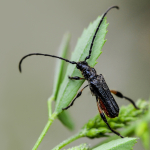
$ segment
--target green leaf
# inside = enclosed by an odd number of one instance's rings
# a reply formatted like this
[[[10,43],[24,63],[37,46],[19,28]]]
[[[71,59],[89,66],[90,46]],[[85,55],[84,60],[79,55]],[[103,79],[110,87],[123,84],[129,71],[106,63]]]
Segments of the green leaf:
[[[87,144],[85,143],[86,144],[82,144],[78,146],[77,146],[67,149],[68,150],[88,150],[89,148]],[[66,150],[65,148],[64,150]]]
[[[68,75],[71,76],[78,76],[82,77],[81,73],[77,68],[76,70],[76,65],[70,64],[69,64],[67,69],[66,74],[60,89],[61,89],[58,94],[58,98],[56,103],[55,112],[59,114],[60,113],[62,112],[62,108],[63,108],[69,105],[69,104],[75,96],[77,93],[77,92],[83,83],[85,81],[76,81],[70,80],[68,79]],[[98,25],[101,18],[102,17],[98,17],[94,22],[90,24],[88,28],[83,31],[81,38],[79,38],[77,45],[74,52],[73,52],[71,60],[77,62],[82,61],[84,60],[86,56],[88,56],[91,43],[92,39]],[[107,32],[106,27],[107,29],[108,24],[106,23],[106,19],[104,19],[102,24],[101,25],[96,37],[94,43],[92,50],[91,58],[87,61],[90,66],[93,67],[94,67],[97,62],[96,61],[100,54],[102,53],[101,50],[106,40],[105,41],[105,36]]]
[[[74,124],[71,117],[70,116],[68,112],[69,111],[66,111],[62,112],[62,113],[58,115],[59,120],[63,123],[62,124],[71,130],[75,129],[74,128]]]
[[[55,73],[54,85],[53,92],[53,99],[56,100],[57,98],[58,91],[60,90],[60,85],[62,81],[63,77],[63,73],[65,62],[66,61],[60,60],[58,59],[56,68]],[[63,37],[59,50],[59,52],[58,56],[65,58],[66,58],[67,54],[69,48],[70,38],[71,37],[69,33],[66,33]],[[59,120],[67,127],[72,130],[74,128],[74,124],[68,112],[66,111],[58,115]]]
[[[64,65],[65,61],[58,59],[57,62],[57,64],[55,72],[54,83],[53,90],[53,94],[52,94],[55,100],[57,99],[57,95],[60,88],[60,85],[62,81],[62,76],[64,68]],[[59,52],[58,56],[65,58],[66,58],[69,47],[70,39],[71,35],[68,33],[66,33],[63,37],[59,50]]]
[[[94,150],[132,150],[135,143],[136,143],[136,139],[138,138],[125,138],[121,139],[114,140],[110,142],[109,142],[97,147],[98,148],[91,149]]]

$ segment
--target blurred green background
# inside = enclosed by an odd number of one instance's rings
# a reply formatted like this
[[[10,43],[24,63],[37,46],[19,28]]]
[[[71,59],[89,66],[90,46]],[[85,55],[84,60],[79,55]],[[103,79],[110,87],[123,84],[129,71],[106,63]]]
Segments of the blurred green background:
[[[23,72],[21,75],[18,70],[18,63],[22,56],[32,52],[39,52],[57,55],[59,46],[64,33],[68,30],[72,35],[69,57],[75,46],[77,41],[80,36],[84,28],[91,22],[101,15],[112,5],[118,5],[120,10],[113,10],[106,16],[109,23],[108,30],[106,37],[107,41],[104,46],[102,55],[98,58],[98,63],[95,68],[99,74],[103,74],[107,83],[111,89],[115,89],[120,91],[125,95],[135,100],[139,98],[148,99],[150,94],[150,6],[150,0],[128,0],[124,1],[116,0],[112,1],[106,0],[105,1],[99,0],[92,1],[88,0],[78,0],[74,1],[66,0],[60,1],[42,0],[44,1],[36,0],[29,1],[27,0],[1,0],[0,5],[0,85],[0,149],[5,150],[24,150],[31,149],[35,143],[44,127],[47,121],[48,116],[47,107],[47,100],[52,92],[55,65],[56,59],[43,57],[30,57],[23,62]],[[82,126],[86,122],[98,112],[94,96],[93,98],[87,88],[82,95],[69,110],[70,113],[75,123],[76,129],[72,132],[67,129],[56,119],[39,147],[42,150],[49,150],[65,139],[77,132]],[[84,138],[71,143],[68,147],[80,144],[87,141],[92,146],[100,141],[100,139],[91,140]],[[115,98],[119,106],[129,104],[124,100]],[[139,141],[133,149],[139,150],[144,149]]]

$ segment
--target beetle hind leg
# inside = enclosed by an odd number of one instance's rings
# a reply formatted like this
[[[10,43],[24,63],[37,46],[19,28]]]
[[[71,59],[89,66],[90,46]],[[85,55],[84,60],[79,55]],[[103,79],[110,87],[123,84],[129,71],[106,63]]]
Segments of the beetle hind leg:
[[[101,109],[100,103],[98,98],[96,98],[98,109],[101,117],[111,131],[122,138],[124,138],[120,133],[112,129],[108,123],[104,113],[103,112],[102,107]]]
[[[123,95],[121,92],[113,90],[110,90],[111,92],[112,93],[118,97],[120,98],[124,98],[130,102],[132,103],[132,104],[135,108],[136,109],[140,109],[140,108],[136,106],[135,102],[131,99]]]
[[[122,138],[124,138],[120,133],[112,129],[108,123],[106,118],[103,112],[99,114],[102,116],[101,117],[103,120],[107,125],[110,130],[114,133]]]

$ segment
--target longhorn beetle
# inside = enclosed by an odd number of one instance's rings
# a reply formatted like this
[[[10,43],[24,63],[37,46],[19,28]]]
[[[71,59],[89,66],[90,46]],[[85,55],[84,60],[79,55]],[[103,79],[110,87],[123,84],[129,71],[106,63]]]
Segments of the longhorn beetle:
[[[111,93],[121,98],[125,98],[127,100],[131,102],[136,109],[140,109],[135,105],[134,101],[124,95],[118,91],[113,90],[109,90],[109,88],[106,83],[102,74],[98,75],[96,72],[96,70],[88,65],[87,60],[90,59],[91,54],[94,41],[100,26],[103,21],[104,18],[108,12],[110,10],[113,8],[119,9],[119,7],[117,6],[112,6],[104,13],[99,23],[92,40],[90,47],[89,54],[85,59],[84,61],[77,62],[68,60],[57,56],[46,54],[37,53],[33,53],[26,55],[20,60],[19,65],[19,69],[21,73],[21,66],[22,62],[26,57],[34,55],[39,55],[52,57],[57,58],[76,65],[77,69],[79,69],[81,72],[84,78],[78,77],[79,76],[70,77],[69,75],[69,79],[74,80],[82,80],[84,79],[88,81],[88,85],[87,85],[81,90],[67,107],[62,109],[65,110],[69,108],[69,107],[73,105],[74,101],[80,96],[81,96],[82,92],[85,88],[89,86],[90,89],[92,94],[96,97],[97,106],[101,117],[111,131],[122,138],[124,137],[119,133],[111,128],[106,119],[105,114],[110,118],[114,118],[118,116],[119,114],[119,108],[116,102]]]

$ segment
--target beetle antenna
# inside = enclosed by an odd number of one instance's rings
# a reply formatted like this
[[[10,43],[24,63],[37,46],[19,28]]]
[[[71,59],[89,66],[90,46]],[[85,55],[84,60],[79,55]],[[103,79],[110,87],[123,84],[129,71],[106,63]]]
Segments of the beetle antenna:
[[[97,33],[102,22],[104,18],[110,9],[111,10],[113,8],[119,9],[119,7],[117,6],[113,6],[111,7],[106,11],[102,17],[102,19],[100,21],[95,33],[92,40],[89,52],[89,54],[85,59],[85,61],[90,58],[91,54],[94,41]]]
[[[36,55],[47,56],[57,58],[63,60],[72,64],[77,64],[77,62],[71,61],[68,60],[61,57],[56,56],[47,54],[35,53],[31,53],[27,55],[26,55],[20,60],[19,65],[19,71],[21,72],[22,71],[21,66],[22,62],[26,57]]]

